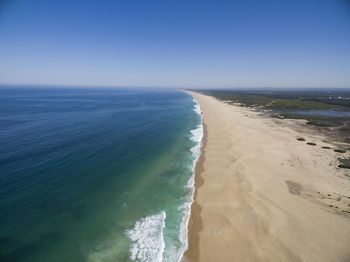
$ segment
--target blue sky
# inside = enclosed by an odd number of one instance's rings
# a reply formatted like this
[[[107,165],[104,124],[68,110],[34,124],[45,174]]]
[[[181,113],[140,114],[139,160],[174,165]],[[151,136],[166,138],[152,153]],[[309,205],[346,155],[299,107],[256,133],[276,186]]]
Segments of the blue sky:
[[[159,1],[145,0],[127,0],[123,1],[111,0],[0,0],[0,84],[28,84],[118,86],[184,87],[350,87],[350,0],[245,0],[237,1],[211,0],[163,0]]]

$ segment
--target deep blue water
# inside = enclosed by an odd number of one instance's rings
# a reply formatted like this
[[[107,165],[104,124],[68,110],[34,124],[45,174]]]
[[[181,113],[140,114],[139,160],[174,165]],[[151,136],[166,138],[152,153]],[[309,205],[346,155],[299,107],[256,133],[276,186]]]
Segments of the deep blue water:
[[[175,91],[149,90],[41,88],[1,88],[0,93],[0,261],[129,261],[133,260],[148,261],[142,253],[153,256],[153,260],[176,261],[185,244],[179,235],[184,221],[184,204],[189,201],[191,190],[187,184],[192,175],[192,166],[195,157],[191,150],[196,144],[191,133],[200,124],[200,116],[193,111],[194,105],[193,99],[186,93]],[[138,243],[149,243],[143,251]],[[144,233],[150,232],[148,238],[142,240],[139,236],[148,236]]]

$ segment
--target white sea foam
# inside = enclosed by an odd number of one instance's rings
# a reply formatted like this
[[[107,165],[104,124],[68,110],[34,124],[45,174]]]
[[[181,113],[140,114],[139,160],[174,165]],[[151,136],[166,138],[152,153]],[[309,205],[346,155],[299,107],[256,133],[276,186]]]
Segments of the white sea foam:
[[[132,242],[131,247],[131,257],[130,257],[133,261],[144,262],[161,262],[163,259],[163,253],[165,245],[164,241],[163,232],[163,228],[165,227],[165,223],[166,213],[163,211],[157,214],[143,218],[135,223],[135,225],[133,229],[127,231],[126,233]]]
[[[193,100],[194,104],[195,102],[194,110],[197,114],[201,116],[202,115],[202,111],[200,106],[198,102],[194,97]]]
[[[203,128],[202,111],[200,106],[197,100],[193,97],[194,107],[194,111],[201,117],[200,122],[196,129],[191,130],[191,140],[197,144],[190,149],[193,155],[194,159],[191,166],[192,170],[192,175],[188,181],[187,186],[190,190],[190,192],[184,204],[180,209],[183,210],[184,215],[183,217],[182,224],[180,230],[179,239],[182,244],[181,253],[178,260],[179,261],[181,260],[184,253],[188,248],[188,224],[191,212],[191,206],[194,200],[194,195],[195,187],[194,189],[195,182],[194,177],[195,179],[195,167],[201,153],[201,149],[203,134]]]

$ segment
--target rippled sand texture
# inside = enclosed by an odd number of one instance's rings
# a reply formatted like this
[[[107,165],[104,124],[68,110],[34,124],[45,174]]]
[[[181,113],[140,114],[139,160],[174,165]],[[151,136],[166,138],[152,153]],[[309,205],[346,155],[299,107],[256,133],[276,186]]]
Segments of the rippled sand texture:
[[[203,154],[197,168],[195,202],[193,206],[189,230],[189,249],[185,254],[185,261],[294,261],[350,261],[350,189],[349,170],[338,169],[336,160],[340,153],[322,148],[322,146],[334,147],[316,134],[302,134],[306,141],[297,141],[301,134],[281,122],[260,115],[245,108],[229,105],[211,97],[196,93],[191,93],[201,105],[206,132]],[[306,142],[313,142],[317,146],[310,146]]]

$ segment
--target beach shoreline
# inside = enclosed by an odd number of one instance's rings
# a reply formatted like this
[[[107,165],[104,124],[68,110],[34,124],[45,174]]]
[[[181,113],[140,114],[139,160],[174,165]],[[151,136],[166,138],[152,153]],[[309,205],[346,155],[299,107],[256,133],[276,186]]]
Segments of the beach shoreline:
[[[306,145],[295,139],[303,134],[307,141],[311,140],[322,146],[332,146],[322,136],[299,133],[283,125],[282,120],[269,119],[247,109],[230,105],[208,96],[193,92],[188,92],[201,104],[204,132],[202,142],[201,154],[195,168],[195,191],[188,228],[188,249],[184,254],[182,261],[329,261],[346,261],[350,256],[346,243],[350,242],[350,221],[349,216],[350,182],[345,176],[349,171],[336,169],[334,161],[338,155],[332,151]],[[277,125],[275,121],[281,121]],[[309,223],[314,220],[318,222]]]
[[[205,153],[205,149],[207,142],[207,128],[203,120],[203,135],[201,145],[201,153],[195,167],[194,185],[195,189],[193,198],[193,202],[191,206],[191,211],[189,220],[188,225],[188,249],[184,252],[182,262],[189,260],[192,261],[197,261],[199,254],[198,250],[199,234],[202,228],[202,224],[200,216],[201,208],[196,201],[198,192],[198,188],[202,186],[204,182],[201,175],[204,169]]]

